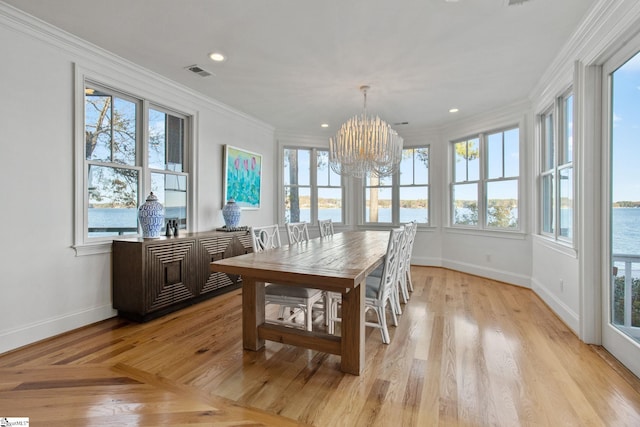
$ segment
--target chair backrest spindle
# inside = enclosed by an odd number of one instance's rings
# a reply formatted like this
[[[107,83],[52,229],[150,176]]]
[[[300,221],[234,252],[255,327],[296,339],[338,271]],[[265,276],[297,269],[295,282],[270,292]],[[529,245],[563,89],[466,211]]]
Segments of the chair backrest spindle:
[[[252,246],[254,252],[263,252],[263,251],[281,247],[281,242],[278,225],[274,224],[275,225],[256,227],[250,227],[250,233],[252,237]]]
[[[391,229],[388,244],[381,279],[381,285],[378,292],[378,299],[382,299],[387,297],[393,289],[397,278],[400,258],[402,254],[401,252],[404,236],[404,227]]]
[[[289,243],[293,244],[309,240],[309,234],[307,224],[306,222],[296,222],[294,223],[287,223],[286,227]]]
[[[319,220],[318,222],[320,237],[323,237],[334,234],[334,230],[332,221],[331,219],[327,219],[325,220]]]

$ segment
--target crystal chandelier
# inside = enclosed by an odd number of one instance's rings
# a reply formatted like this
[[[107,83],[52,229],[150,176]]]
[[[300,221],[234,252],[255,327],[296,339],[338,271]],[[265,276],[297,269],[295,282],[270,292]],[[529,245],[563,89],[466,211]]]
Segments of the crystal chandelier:
[[[366,109],[366,93],[370,86],[361,86],[360,90],[364,93],[364,108],[362,114],[353,117],[341,126],[335,137],[329,139],[329,163],[333,171],[341,175],[347,175],[360,178],[373,174],[378,177],[389,176],[398,170],[402,154],[403,140],[388,124],[377,116],[368,116]]]

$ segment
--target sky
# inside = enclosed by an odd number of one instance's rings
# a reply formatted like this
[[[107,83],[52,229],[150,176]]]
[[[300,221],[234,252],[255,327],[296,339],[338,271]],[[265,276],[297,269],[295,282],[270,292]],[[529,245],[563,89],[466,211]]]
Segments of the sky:
[[[612,154],[612,201],[640,201],[640,147],[640,52],[613,73],[612,84],[613,101]]]

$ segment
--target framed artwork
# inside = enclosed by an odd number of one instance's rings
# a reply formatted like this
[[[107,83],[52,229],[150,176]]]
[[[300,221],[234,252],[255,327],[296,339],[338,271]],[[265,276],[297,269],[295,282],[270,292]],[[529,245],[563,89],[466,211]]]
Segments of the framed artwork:
[[[223,206],[231,197],[239,205],[241,209],[260,209],[261,192],[262,155],[225,144],[224,163],[224,193]]]

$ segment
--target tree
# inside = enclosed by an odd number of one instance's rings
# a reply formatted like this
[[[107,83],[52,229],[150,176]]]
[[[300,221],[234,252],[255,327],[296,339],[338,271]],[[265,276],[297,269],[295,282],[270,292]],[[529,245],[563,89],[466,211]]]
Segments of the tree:
[[[300,222],[300,205],[298,181],[298,150],[292,149],[288,149],[284,160],[287,161],[289,166],[289,182],[290,182],[288,198],[289,202],[289,209],[290,215],[289,222]]]
[[[89,166],[89,200],[93,203],[103,202],[111,207],[136,207],[138,203],[138,172],[133,169],[114,167],[106,164],[111,163],[127,165],[136,165],[136,123],[135,104],[128,101],[117,103],[112,96],[94,91],[85,95],[85,155],[87,160],[93,160],[106,163],[102,166],[93,164]]]

